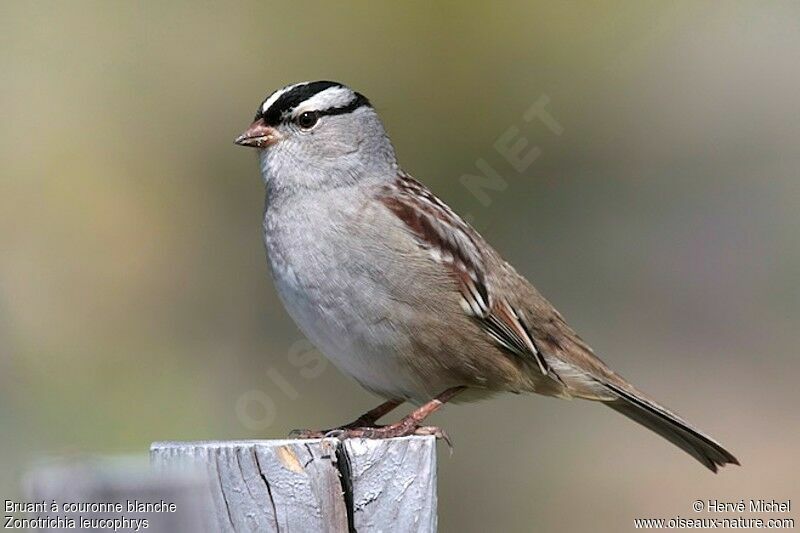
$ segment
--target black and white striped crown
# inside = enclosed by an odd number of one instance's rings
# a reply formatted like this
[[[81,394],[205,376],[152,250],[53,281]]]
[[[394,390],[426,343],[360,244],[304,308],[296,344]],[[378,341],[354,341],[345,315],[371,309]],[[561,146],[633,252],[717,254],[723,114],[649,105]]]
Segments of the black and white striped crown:
[[[256,119],[263,118],[267,125],[274,126],[290,118],[298,108],[302,106],[304,110],[316,112],[320,115],[333,115],[349,113],[363,106],[371,106],[369,100],[361,94],[337,82],[329,81],[314,81],[290,85],[276,91],[263,101],[256,115]]]

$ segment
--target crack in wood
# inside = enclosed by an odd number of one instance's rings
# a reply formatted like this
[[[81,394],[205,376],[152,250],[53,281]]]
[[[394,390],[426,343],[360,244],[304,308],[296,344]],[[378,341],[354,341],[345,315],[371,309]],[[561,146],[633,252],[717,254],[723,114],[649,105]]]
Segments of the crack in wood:
[[[274,518],[276,531],[280,533],[280,525],[279,523],[277,509],[272,492],[271,486],[260,463],[256,447],[253,447],[253,456],[260,476],[264,482],[270,502]]]
[[[224,504],[228,520],[233,531],[237,530],[234,525],[234,524],[229,501],[226,494],[225,489],[220,470],[220,463],[219,456],[215,454],[215,471],[220,490]]]
[[[309,455],[309,459],[303,466],[304,469],[308,467],[314,460],[314,455],[310,447],[306,442],[305,447]],[[327,458],[326,456],[322,456],[323,458]]]
[[[335,450],[335,459],[333,462],[339,473],[340,482],[342,487],[342,494],[344,501],[347,515],[348,529],[348,533],[356,533],[355,523],[354,492],[352,474],[352,470],[349,457],[342,442],[338,440]]]

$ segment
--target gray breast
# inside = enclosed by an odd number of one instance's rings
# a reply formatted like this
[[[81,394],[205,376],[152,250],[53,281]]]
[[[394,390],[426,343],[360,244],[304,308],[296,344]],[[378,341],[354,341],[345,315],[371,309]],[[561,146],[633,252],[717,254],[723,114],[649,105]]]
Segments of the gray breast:
[[[412,395],[412,378],[404,379],[405,370],[401,366],[399,354],[410,347],[404,315],[411,312],[411,308],[393,297],[398,285],[410,282],[395,253],[379,233],[391,223],[388,212],[378,203],[369,201],[362,191],[338,190],[325,193],[324,200],[312,193],[267,205],[264,221],[265,241],[276,287],[287,310],[303,332],[338,367],[370,390],[388,397],[406,397]]]

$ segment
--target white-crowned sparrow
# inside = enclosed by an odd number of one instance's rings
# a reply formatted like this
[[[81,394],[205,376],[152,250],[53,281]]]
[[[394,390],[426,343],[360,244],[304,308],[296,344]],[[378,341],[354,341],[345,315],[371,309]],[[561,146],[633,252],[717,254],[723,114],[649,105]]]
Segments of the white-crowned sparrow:
[[[722,446],[646,396],[608,368],[577,335],[553,306],[473,229],[424,186],[400,169],[391,143],[378,116],[366,97],[337,82],[319,81],[291,85],[275,91],[259,106],[253,124],[234,142],[257,148],[267,193],[263,229],[274,282],[286,308],[299,327],[337,367],[387,402],[337,430],[340,436],[388,437],[412,434],[444,435],[438,428],[421,426],[423,419],[449,401],[471,401],[502,392],[531,392],[567,398],[574,397],[600,401],[668,439],[713,471],[728,463],[738,464],[737,459]],[[376,420],[407,400],[422,406],[392,425],[378,426]],[[320,432],[305,432],[304,436],[318,436]]]

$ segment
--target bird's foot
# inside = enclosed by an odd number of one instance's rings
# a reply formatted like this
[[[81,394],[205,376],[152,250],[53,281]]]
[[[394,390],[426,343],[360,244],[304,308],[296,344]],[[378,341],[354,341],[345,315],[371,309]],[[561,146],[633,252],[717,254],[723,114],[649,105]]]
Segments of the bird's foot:
[[[368,426],[359,420],[355,421],[345,425],[333,428],[320,430],[302,429],[294,429],[289,434],[290,437],[300,439],[319,439],[329,437],[337,437],[344,432],[355,429],[362,429]],[[378,428],[383,426],[374,426]]]
[[[451,398],[466,388],[462,386],[458,386],[446,390],[438,396],[411,412],[396,423],[385,425],[376,425],[375,421],[388,412],[398,406],[401,402],[397,400],[391,400],[363,415],[353,422],[344,426],[328,430],[317,431],[309,430],[293,430],[290,435],[297,438],[321,438],[330,437],[342,439],[354,438],[382,439],[414,435],[432,436],[445,441],[449,446],[452,454],[452,444],[446,432],[438,427],[421,425],[424,419],[441,408]]]
[[[425,436],[433,436],[446,442],[452,450],[452,443],[447,433],[439,427],[421,425],[414,417],[410,415],[395,423],[386,425],[357,425],[355,422],[341,427],[327,430],[295,430],[289,435],[296,438],[333,438],[344,439],[353,438],[384,439],[414,435]]]
[[[327,436],[333,436],[347,430],[362,428],[379,428],[384,426],[377,425],[376,421],[380,418],[400,405],[402,400],[388,400],[375,408],[363,414],[353,421],[345,425],[325,430],[296,429],[290,432],[290,437],[305,439],[316,439],[323,438]]]
[[[441,428],[434,426],[424,426],[418,425],[412,421],[410,423],[405,419],[396,423],[383,426],[372,427],[346,428],[330,431],[326,436],[342,439],[353,438],[384,439],[416,435],[421,436],[433,436],[446,442],[448,446],[453,447],[451,441],[447,433]]]
[[[291,438],[302,439],[317,439],[324,438],[326,433],[332,430],[321,430],[299,429],[294,429],[289,432],[288,436]]]

